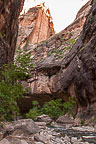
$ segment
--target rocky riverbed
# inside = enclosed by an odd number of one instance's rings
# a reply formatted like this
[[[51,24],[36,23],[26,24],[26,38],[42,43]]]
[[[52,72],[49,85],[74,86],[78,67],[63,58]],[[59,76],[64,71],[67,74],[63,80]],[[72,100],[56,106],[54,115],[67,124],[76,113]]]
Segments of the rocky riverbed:
[[[43,119],[39,117],[39,121],[37,122],[32,121],[34,120],[29,119],[25,119],[19,120],[9,123],[10,122],[1,123],[0,128],[0,144],[95,144],[96,142],[96,127],[94,126],[77,126],[73,124],[72,125],[72,120],[69,119],[70,123],[67,121],[63,123],[60,123],[60,120],[56,122],[51,122],[50,126],[49,123],[51,120],[49,117],[43,116]],[[45,119],[45,123],[44,121]]]

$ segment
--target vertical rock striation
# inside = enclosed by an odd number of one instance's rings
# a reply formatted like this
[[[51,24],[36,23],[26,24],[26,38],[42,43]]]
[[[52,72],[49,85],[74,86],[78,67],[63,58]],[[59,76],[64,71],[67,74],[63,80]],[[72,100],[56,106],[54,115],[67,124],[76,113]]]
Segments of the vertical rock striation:
[[[51,36],[55,34],[54,27],[53,29],[53,24],[49,9],[46,9],[44,5],[45,4],[43,4],[32,8],[31,7],[25,15],[25,13],[19,17],[19,31],[17,45],[18,46],[24,47],[24,44],[25,46],[27,40],[29,41],[29,45],[30,44],[38,43],[47,39]]]
[[[17,38],[18,26],[18,17],[20,13],[21,7],[21,1],[23,5],[24,0],[3,0],[1,1],[0,2],[0,40],[1,38],[0,47],[0,66],[13,60],[14,56],[15,49],[16,45]]]

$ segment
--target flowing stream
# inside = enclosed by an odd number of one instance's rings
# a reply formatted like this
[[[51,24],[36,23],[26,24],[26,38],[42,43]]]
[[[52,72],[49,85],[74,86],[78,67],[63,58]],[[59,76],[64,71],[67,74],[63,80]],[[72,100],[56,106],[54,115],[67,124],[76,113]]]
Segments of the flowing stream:
[[[76,137],[78,139],[82,138],[82,142],[89,142],[89,144],[96,144],[96,133],[95,132],[87,131],[81,131],[72,129],[68,129],[61,127],[54,127],[54,130],[58,133],[60,133],[60,135],[58,136],[63,137],[66,135],[70,138],[72,137]]]
[[[58,137],[65,137],[67,135],[71,140],[72,137],[77,139],[77,140],[81,139],[81,142],[88,142],[90,144],[96,144],[96,132],[95,132],[92,130],[90,129],[93,127],[89,127],[89,130],[86,130],[86,127],[82,128],[84,127],[78,127],[70,128],[66,128],[66,126],[61,126],[58,125],[54,126],[49,126],[47,127],[54,128],[54,130],[57,134],[58,132]]]

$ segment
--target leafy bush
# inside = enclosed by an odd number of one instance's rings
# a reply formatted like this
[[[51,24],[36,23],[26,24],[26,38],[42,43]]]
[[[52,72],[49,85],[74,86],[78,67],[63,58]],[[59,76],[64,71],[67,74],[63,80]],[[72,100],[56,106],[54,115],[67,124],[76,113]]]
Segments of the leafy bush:
[[[66,46],[65,49],[67,50],[69,50],[73,47],[71,46]]]
[[[51,100],[51,101],[45,103],[42,107],[42,109],[40,106],[38,102],[37,101],[33,101],[33,108],[29,110],[29,111],[26,115],[27,118],[31,118],[35,120],[36,120],[37,116],[41,115],[42,114],[46,114],[50,116],[51,118],[56,119],[60,116],[61,116],[67,113],[73,115],[71,116],[75,116],[73,114],[73,109],[76,103],[72,98],[73,97],[69,97],[69,101],[64,103],[62,103],[62,99]]]
[[[74,109],[74,108],[76,104],[76,103],[71,96],[70,98],[69,96],[69,100],[63,104],[63,110],[65,114],[67,113],[72,115],[74,118],[74,111],[73,113]]]
[[[22,53],[22,55],[20,49],[17,54],[17,56],[14,64],[10,63],[9,65],[7,64],[6,64],[1,68],[0,69],[0,120],[9,120],[7,121],[13,120],[14,116],[19,114],[19,108],[17,102],[18,99],[23,98],[23,96],[25,92],[27,89],[24,89],[21,83],[21,80],[25,80],[27,76],[28,77],[31,77],[30,71],[33,67],[32,60],[30,58],[30,53]]]
[[[68,42],[69,43],[73,45],[75,44],[76,40],[74,39],[69,39]]]
[[[30,109],[28,113],[26,114],[26,118],[30,118],[34,120],[36,120],[38,115],[39,116],[42,114],[39,103],[37,102],[39,101],[33,101],[32,103],[33,107],[34,108]]]
[[[42,113],[46,114],[55,119],[59,117],[59,116],[64,114],[61,108],[62,106],[62,100],[60,99],[56,99],[58,100],[51,100],[50,102],[46,102],[41,109]]]
[[[83,120],[81,120],[80,124],[81,122],[81,126],[85,126],[85,121]]]

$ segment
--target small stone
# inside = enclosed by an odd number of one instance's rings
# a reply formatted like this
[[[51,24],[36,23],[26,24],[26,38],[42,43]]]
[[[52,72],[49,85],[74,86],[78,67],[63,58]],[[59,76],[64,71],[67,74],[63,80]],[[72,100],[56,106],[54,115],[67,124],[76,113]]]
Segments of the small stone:
[[[48,144],[49,143],[46,137],[43,136],[38,134],[35,134],[34,136],[34,140],[38,142],[43,142],[44,144]],[[46,136],[47,136],[47,135],[46,134]]]
[[[21,144],[28,144],[25,140],[21,140]]]
[[[45,143],[39,142],[35,142],[35,144],[43,144]]]
[[[64,138],[64,143],[67,144],[71,144],[70,141],[70,139],[66,134]]]
[[[3,138],[3,134],[4,133],[0,132],[0,140],[4,139]]]
[[[75,144],[76,143],[78,143],[77,137],[72,137],[71,140],[71,142]]]
[[[6,139],[4,139],[0,141],[0,144],[10,144],[10,142]]]
[[[46,123],[44,122],[35,122],[37,126],[38,125],[39,128],[42,129],[46,129]]]
[[[35,122],[36,125],[41,126],[46,126],[46,122]]]

